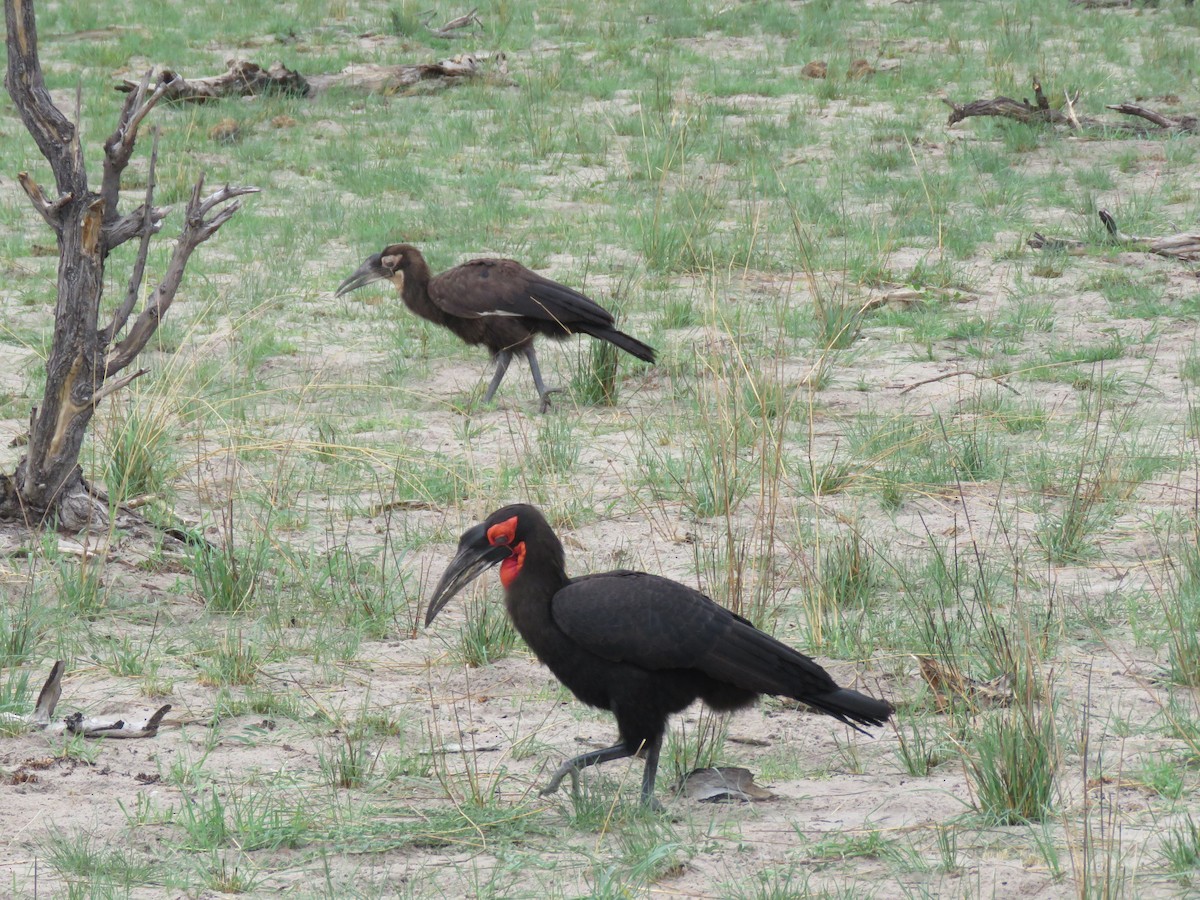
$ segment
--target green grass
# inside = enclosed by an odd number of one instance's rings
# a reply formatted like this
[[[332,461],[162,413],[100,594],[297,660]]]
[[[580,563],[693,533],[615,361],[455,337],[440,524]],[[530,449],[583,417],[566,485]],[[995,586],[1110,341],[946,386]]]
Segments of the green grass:
[[[968,774],[975,792],[976,803],[981,813],[1001,824],[1008,825],[1042,821],[1052,810],[1058,766],[1058,744],[1052,718],[1044,712],[1019,707],[1011,711],[994,715],[984,722],[974,736],[973,750],[967,760]]]
[[[981,896],[1019,861],[1031,891],[1138,897],[1193,884],[1200,732],[1195,561],[1199,294],[1187,264],[1107,245],[1095,212],[1106,207],[1129,234],[1171,235],[1195,220],[1195,140],[1184,135],[1133,141],[976,117],[949,127],[939,98],[1028,97],[1036,74],[1053,104],[1077,89],[1079,114],[1113,119],[1107,104],[1137,100],[1169,114],[1195,109],[1196,10],[1176,2],[1086,17],[1070,4],[659,3],[506,2],[480,11],[481,24],[440,39],[431,30],[464,9],[304,0],[270,11],[202,0],[134,9],[106,1],[38,8],[49,90],[81,124],[83,153],[95,164],[122,101],[113,81],[152,64],[200,78],[221,68],[219,48],[309,74],[503,51],[507,73],[473,83],[158,107],[147,119],[120,206],[131,210],[145,182],[149,127],[160,127],[158,203],[175,207],[149,256],[147,285],[161,281],[194,177],[264,188],[190,262],[178,299],[142,361],[150,372],[101,403],[81,461],[87,480],[185,537],[0,533],[0,710],[27,715],[52,660],[68,661],[61,715],[176,707],[158,739],[122,743],[28,733],[20,721],[0,782],[28,759],[52,759],[35,786],[7,785],[0,821],[23,841],[6,862],[4,892],[72,896],[308,892],[325,896]],[[589,771],[579,798],[535,795],[560,760],[615,739],[612,717],[574,701],[514,635],[492,572],[453,616],[423,628],[425,605],[462,529],[506,502],[539,503],[563,536],[570,573],[641,568],[691,584],[829,668],[839,682],[894,701],[899,718],[870,741],[778,700],[722,718],[690,708],[673,720],[659,789],[670,819],[636,809],[640,761]],[[538,344],[547,383],[564,389],[538,417],[525,370],[485,408],[486,354],[406,312],[390,284],[334,300],[332,290],[364,257],[396,239],[418,243],[437,271],[478,255],[506,256],[587,291],[660,354],[650,367],[585,336]],[[6,287],[0,305],[0,472],[15,470],[53,336],[54,240],[14,182],[26,170],[52,191],[48,172],[15,115],[0,146],[0,237]],[[717,807],[669,798],[670,779],[705,763],[747,766],[778,800]],[[1013,705],[939,708],[914,654],[1013,694]],[[100,324],[120,302],[134,246],[110,254]],[[1092,242],[1082,253],[1031,250],[1032,231]],[[26,802],[71,790],[71,827]],[[161,778],[121,793],[101,771]],[[241,128],[233,145],[208,137],[225,117]],[[877,70],[857,80],[846,71],[861,56]],[[799,74],[813,60],[829,63],[825,80]]]

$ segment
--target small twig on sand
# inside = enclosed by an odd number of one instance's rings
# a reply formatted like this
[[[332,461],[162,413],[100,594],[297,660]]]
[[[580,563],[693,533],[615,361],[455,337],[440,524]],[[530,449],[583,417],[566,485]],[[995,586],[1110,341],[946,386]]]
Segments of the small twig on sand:
[[[980,380],[990,380],[1015,394],[1020,395],[1017,390],[1003,380],[1009,375],[984,375],[968,370],[957,370],[916,382],[902,389],[899,394],[906,394],[922,386],[961,376],[970,376]]]

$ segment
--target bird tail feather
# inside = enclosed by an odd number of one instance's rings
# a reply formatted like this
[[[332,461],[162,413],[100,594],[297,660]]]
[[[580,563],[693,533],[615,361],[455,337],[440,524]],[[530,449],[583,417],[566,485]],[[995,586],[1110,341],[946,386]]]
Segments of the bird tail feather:
[[[656,359],[656,353],[655,349],[625,333],[615,329],[593,328],[583,328],[586,332],[594,337],[605,340],[622,350],[645,362],[654,363]]]
[[[862,694],[850,689],[839,689],[831,694],[802,696],[795,698],[820,711],[848,724],[883,726],[895,710],[889,703]]]
[[[702,668],[711,676],[750,691],[786,696],[802,702],[847,724],[881,726],[893,713],[891,704],[838,686],[829,674],[815,661],[738,618],[705,657]]]

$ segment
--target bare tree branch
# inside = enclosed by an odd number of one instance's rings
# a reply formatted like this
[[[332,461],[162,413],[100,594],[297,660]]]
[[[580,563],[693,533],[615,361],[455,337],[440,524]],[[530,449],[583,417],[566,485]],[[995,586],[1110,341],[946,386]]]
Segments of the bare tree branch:
[[[1185,131],[1194,133],[1198,130],[1197,126],[1198,122],[1197,117],[1191,116],[1168,117],[1153,110],[1135,104],[1123,103],[1122,104],[1108,105],[1106,108],[1128,115],[1143,118],[1164,129]]]
[[[185,222],[162,280],[126,336],[109,354],[104,364],[103,374],[106,379],[129,365],[146,345],[173,301],[191,253],[202,243],[214,234],[241,207],[235,198],[260,191],[255,187],[232,187],[227,185],[201,200],[204,179],[201,175],[194,187],[185,215]],[[204,217],[215,209],[215,213],[210,219]]]
[[[465,14],[459,16],[447,22],[438,29],[430,29],[435,37],[446,39],[458,37],[455,31],[469,26],[473,24],[482,26],[482,22],[477,13],[479,7],[475,7]]]
[[[103,226],[103,238],[105,247],[110,251],[135,237],[141,236],[144,228],[150,227],[155,235],[163,226],[165,217],[171,212],[172,207],[152,207],[148,215],[145,205],[139,205],[138,207],[114,221]]]
[[[156,184],[155,180],[160,131],[155,128],[150,158],[145,199],[142,207],[141,240],[129,281],[125,298],[108,326],[100,332],[99,341],[100,347],[106,350],[124,327],[134,307],[143,281],[151,236],[161,228],[161,218],[156,225],[154,220],[153,195]]]
[[[94,392],[91,398],[93,406],[98,405],[101,400],[113,393],[123,388],[136,379],[148,373],[149,369],[145,368],[141,368],[133,372],[105,382],[99,389]]]
[[[899,393],[906,394],[922,386],[962,376],[969,376],[981,380],[990,380],[1015,394],[1020,394],[1017,390],[1003,380],[1010,375],[983,375],[970,370],[957,370],[915,382],[902,389]]]
[[[152,73],[148,69],[133,92],[127,97],[116,127],[104,144],[105,154],[101,191],[101,195],[105,202],[105,223],[109,224],[117,220],[120,183],[135,146],[139,127],[145,117],[165,94],[169,86],[167,82],[160,81],[147,97],[147,92]]]
[[[1035,96],[1035,103],[1030,103],[1026,98],[1019,101],[1005,96],[998,96],[990,100],[977,100],[964,104],[957,104],[943,96],[942,101],[952,108],[947,125],[953,125],[969,117],[986,116],[1009,118],[1029,124],[1055,124],[1072,125],[1069,118],[1051,107],[1038,80],[1034,78],[1033,85]],[[1077,123],[1083,122],[1090,126],[1095,120],[1076,120]]]
[[[1076,115],[1074,108],[1074,103],[1079,97],[1078,91],[1073,99],[1069,91],[1064,90],[1064,108],[1066,112],[1067,121],[1073,130],[1078,131],[1082,129],[1080,121]]]
[[[23,123],[50,164],[55,176],[59,195],[81,195],[87,190],[85,169],[77,130],[54,104],[46,87],[39,60],[36,26],[32,0],[4,0],[8,39],[8,55],[5,85],[13,99]]]
[[[55,232],[61,234],[62,229],[61,210],[75,198],[72,194],[63,195],[56,201],[52,203],[47,200],[43,190],[29,174],[21,171],[18,175],[19,182],[36,210]]]
[[[8,712],[0,713],[0,721],[24,724],[35,730],[44,730],[57,734],[82,734],[86,737],[101,738],[149,738],[155,736],[166,714],[173,708],[169,704],[161,707],[148,717],[142,717],[135,721],[89,718],[78,712],[65,717],[61,723],[53,723],[52,718],[62,694],[61,682],[65,670],[64,663],[60,660],[53,664],[51,671],[39,694],[34,713],[26,716]]]

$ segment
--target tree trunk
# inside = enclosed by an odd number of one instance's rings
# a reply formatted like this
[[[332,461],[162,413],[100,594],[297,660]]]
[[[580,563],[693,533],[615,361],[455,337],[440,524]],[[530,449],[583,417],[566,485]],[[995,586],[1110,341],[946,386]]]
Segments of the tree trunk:
[[[77,127],[54,104],[45,86],[39,59],[33,0],[5,0],[7,63],[5,85],[25,125],[53,171],[57,197],[53,201],[28,173],[19,173],[20,183],[37,211],[56,234],[59,259],[53,340],[46,366],[47,380],[41,404],[32,411],[27,452],[12,476],[0,476],[0,520],[20,519],[34,526],[51,521],[70,530],[108,525],[108,499],[87,485],[78,462],[87,427],[100,400],[144,373],[142,369],[120,375],[138,357],[172,302],[192,251],[221,227],[240,207],[235,198],[257,189],[227,186],[202,198],[203,176],[198,180],[186,210],[184,224],[163,278],[122,340],[114,344],[130,319],[144,276],[150,238],[161,229],[166,210],[153,207],[157,140],[152,151],[144,204],[122,217],[118,209],[120,182],[135,145],[140,123],[164,94],[164,85],[149,89],[149,72],[127,98],[115,129],[107,141],[100,192],[90,190]],[[106,259],[113,248],[135,237],[141,242],[124,299],[105,327],[99,325]]]

